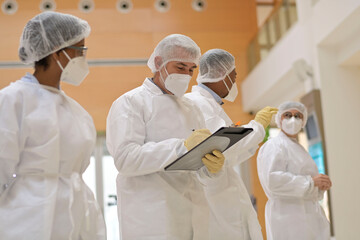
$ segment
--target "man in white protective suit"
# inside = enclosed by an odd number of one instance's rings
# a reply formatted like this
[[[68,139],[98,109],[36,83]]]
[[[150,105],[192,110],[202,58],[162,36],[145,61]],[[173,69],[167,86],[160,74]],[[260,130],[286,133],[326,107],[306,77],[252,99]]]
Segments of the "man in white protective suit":
[[[266,107],[257,113],[254,120],[241,127],[253,128],[254,131],[245,138],[235,145],[225,153],[226,160],[225,167],[229,184],[233,186],[231,194],[229,190],[228,197],[232,199],[234,207],[232,216],[223,215],[223,221],[228,223],[229,228],[232,228],[232,239],[255,240],[262,239],[261,228],[258,221],[256,213],[252,205],[251,200],[242,179],[234,168],[238,168],[241,163],[247,160],[256,153],[259,144],[263,141],[265,134],[265,128],[269,125],[272,115],[276,113],[276,108]],[[222,99],[233,102],[237,96],[238,91],[236,81],[235,58],[227,51],[220,49],[211,49],[200,57],[199,72],[197,79],[198,85],[192,87],[191,93],[187,93],[185,96],[193,101],[202,112],[205,119],[206,126],[212,133],[220,128],[233,125],[233,123],[222,107],[223,103]]]
[[[267,240],[330,240],[330,226],[323,209],[319,203],[324,195],[324,191],[329,190],[332,184],[329,177],[319,173],[317,166],[309,154],[298,142],[297,138],[300,131],[305,125],[307,121],[307,111],[304,105],[298,102],[284,102],[279,107],[279,111],[275,118],[277,126],[281,129],[279,135],[268,140],[261,148],[258,155],[258,175],[263,188],[268,198],[265,210]]]
[[[57,240],[74,239],[101,240],[106,239],[105,223],[98,205],[92,192],[82,179],[82,175],[90,163],[90,159],[96,139],[96,131],[91,116],[76,102],[65,94],[60,88],[61,81],[75,85],[79,85],[89,72],[85,56],[86,50],[85,39],[90,33],[90,27],[87,22],[72,15],[48,11],[41,13],[29,20],[24,29],[20,40],[19,57],[23,63],[34,65],[35,70],[33,74],[28,73],[23,77],[0,91],[0,240]]]
[[[175,34],[166,37],[160,41],[148,61],[148,65],[154,74],[153,78],[146,78],[143,85],[124,94],[113,103],[107,119],[107,146],[109,151],[114,158],[115,164],[119,172],[117,180],[118,206],[118,211],[120,226],[120,233],[123,240],[166,240],[170,239],[175,240],[203,240],[234,239],[233,224],[242,227],[242,223],[238,222],[233,210],[239,199],[233,198],[233,185],[229,183],[226,169],[222,167],[225,159],[221,152],[215,151],[203,157],[204,166],[197,171],[164,171],[165,167],[211,134],[206,128],[202,114],[192,101],[183,96],[186,91],[194,69],[197,65],[200,57],[200,49],[194,41],[185,35]],[[236,238],[241,239],[242,235]]]

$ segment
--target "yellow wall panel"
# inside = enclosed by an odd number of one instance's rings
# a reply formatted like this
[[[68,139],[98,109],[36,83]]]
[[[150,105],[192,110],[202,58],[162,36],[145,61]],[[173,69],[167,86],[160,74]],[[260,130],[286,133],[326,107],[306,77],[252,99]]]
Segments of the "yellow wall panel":
[[[73,86],[66,84],[62,84],[62,89],[70,96],[80,103],[86,110],[90,112],[99,131],[105,131],[106,127],[106,117],[113,101],[126,92],[141,85],[145,79],[146,74],[143,73],[148,71],[147,67],[143,66],[131,67],[122,67],[116,66],[114,67],[91,67],[90,70],[91,71],[86,80],[78,87]]]
[[[19,79],[27,73],[25,72],[33,73],[33,70],[30,68],[12,69],[1,69],[0,67],[0,89],[1,89],[7,86],[12,82],[14,82]]]
[[[96,37],[91,34],[89,38],[86,39],[86,44],[89,48],[87,55],[88,59],[120,59],[118,58],[131,59],[136,58],[140,59],[144,58],[148,58],[152,52],[153,48],[153,40],[151,34],[138,33],[134,32],[135,33],[128,33],[124,34],[118,33],[105,33],[100,35],[96,35]]]

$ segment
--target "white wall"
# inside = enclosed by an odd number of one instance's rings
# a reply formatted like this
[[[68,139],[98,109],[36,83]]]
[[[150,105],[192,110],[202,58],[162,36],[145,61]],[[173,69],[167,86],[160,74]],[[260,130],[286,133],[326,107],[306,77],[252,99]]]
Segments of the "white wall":
[[[360,154],[358,150],[360,146],[360,0],[321,0],[312,7],[311,0],[297,0],[299,21],[278,44],[271,52],[266,59],[259,64],[243,82],[242,86],[243,104],[246,111],[254,110],[265,105],[276,105],[285,98],[296,100],[297,96],[310,90],[307,82],[296,81],[292,65],[296,59],[303,58],[313,66],[315,87],[320,88],[322,104],[329,176],[333,182],[333,187],[331,191],[331,207],[335,236],[337,240],[353,240],[360,239],[360,185]],[[287,86],[286,92],[284,86]]]
[[[331,191],[332,209],[336,239],[359,239],[360,233],[359,223],[360,211],[360,176],[359,172],[360,166],[360,156],[359,152],[360,140],[360,67],[341,67],[338,63],[338,56],[337,51],[333,48],[326,48],[324,49],[319,49],[320,73],[322,86],[321,91],[325,135],[327,150],[329,175],[333,182],[333,187]]]
[[[341,41],[342,39],[346,38],[353,33],[353,29],[358,23],[356,19],[358,20],[360,16],[355,12],[358,12],[360,7],[360,0],[322,0],[316,4],[312,10],[312,18],[311,20],[314,38],[314,44],[317,45],[321,43],[324,44],[337,41]],[[327,39],[332,32],[336,30],[340,26],[341,31],[337,36],[333,36],[331,39]],[[351,19],[353,13],[356,13],[354,19]],[[296,1],[299,3],[302,1],[308,1],[306,0],[300,0]]]
[[[309,49],[307,45],[306,35],[305,33],[306,29],[300,24],[296,23],[271,51],[267,57],[257,65],[255,69],[246,77],[242,84],[242,101],[244,111],[251,111],[255,112],[264,107],[270,104],[278,105],[281,102],[287,99],[296,97],[300,94],[304,94],[304,85],[292,70],[293,62],[302,58],[309,62]],[[275,95],[275,99],[271,97]]]
[[[334,185],[331,191],[332,209],[335,236],[337,240],[348,239],[359,239],[360,233],[359,223],[360,209],[360,186],[360,175],[357,170],[360,169],[360,155],[357,150],[360,145],[360,127],[359,123],[360,115],[360,63],[359,59],[360,49],[360,1],[356,0],[338,1],[326,1],[322,0],[315,6],[312,26],[315,54],[317,59],[319,79],[321,87],[321,94],[324,122],[325,137],[327,149],[329,175]]]

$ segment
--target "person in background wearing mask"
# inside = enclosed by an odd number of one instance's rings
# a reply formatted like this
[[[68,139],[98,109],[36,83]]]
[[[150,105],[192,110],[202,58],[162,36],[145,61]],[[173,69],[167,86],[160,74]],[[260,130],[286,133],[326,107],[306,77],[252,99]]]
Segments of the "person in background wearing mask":
[[[164,171],[165,167],[210,135],[209,130],[203,129],[205,125],[203,117],[199,109],[188,99],[183,96],[200,58],[200,49],[194,41],[186,36],[178,34],[172,34],[160,41],[148,61],[148,65],[154,74],[154,78],[146,78],[143,85],[128,92],[118,98],[113,104],[108,115],[106,140],[108,149],[119,172],[117,180],[118,206],[118,213],[120,225],[120,235],[123,240],[134,239],[154,239],[158,240],[177,239],[207,240],[214,239],[226,239],[228,229],[226,224],[221,223],[222,219],[218,219],[219,213],[233,216],[233,205],[228,205],[225,193],[228,185],[225,171],[222,167],[226,158],[218,150],[203,157],[204,166],[197,171]]]
[[[239,164],[247,160],[256,153],[259,144],[263,141],[265,134],[265,129],[269,124],[273,114],[277,112],[276,108],[267,107],[257,113],[255,120],[241,127],[253,128],[254,131],[230,149],[225,154],[226,159],[225,166],[229,185],[234,186],[228,190],[228,202],[233,205],[233,215],[229,216],[223,215],[223,221],[227,223],[228,227],[232,229],[231,234],[228,239],[237,239],[250,240],[262,239],[261,228],[257,219],[257,215],[253,207],[246,188],[240,176],[234,169],[239,167]],[[211,49],[202,55],[200,59],[199,72],[197,79],[198,85],[192,87],[192,92],[184,95],[193,101],[202,111],[206,123],[206,127],[213,133],[221,127],[227,127],[234,124],[222,108],[223,103],[222,99],[233,102],[237,96],[238,91],[236,81],[235,58],[227,51],[220,49]]]
[[[319,202],[323,197],[324,191],[329,190],[332,184],[330,178],[325,175],[319,174],[317,166],[307,151],[298,143],[297,138],[298,134],[305,125],[307,120],[307,111],[304,105],[298,102],[284,102],[279,107],[279,111],[275,118],[277,126],[282,129],[277,137],[270,139],[261,147],[257,158],[258,164],[258,175],[263,188],[268,198],[265,211],[267,238],[269,240],[330,240],[330,228],[329,223]]]
[[[0,91],[0,239],[5,240],[24,239],[45,240],[84,239],[91,240],[106,239],[105,232],[105,225],[102,215],[91,191],[82,179],[82,174],[89,164],[91,154],[95,143],[96,133],[92,118],[79,104],[59,90],[61,80],[78,86],[88,73],[88,69],[85,57],[85,39],[90,33],[90,27],[86,21],[71,15],[53,12],[45,12],[36,16],[27,23],[20,38],[19,57],[23,63],[34,65],[35,70],[33,74],[27,74],[21,79]]]

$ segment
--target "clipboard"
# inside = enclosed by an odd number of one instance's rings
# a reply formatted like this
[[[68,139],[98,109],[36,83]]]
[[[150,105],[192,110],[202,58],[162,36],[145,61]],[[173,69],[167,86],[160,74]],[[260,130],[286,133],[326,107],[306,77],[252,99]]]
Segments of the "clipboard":
[[[204,165],[201,160],[204,155],[211,152],[216,149],[222,152],[226,151],[229,148],[252,132],[253,130],[252,128],[234,127],[222,127],[210,136],[182,156],[178,158],[172,163],[165,167],[165,171],[180,170],[185,170],[196,171],[200,169]]]

